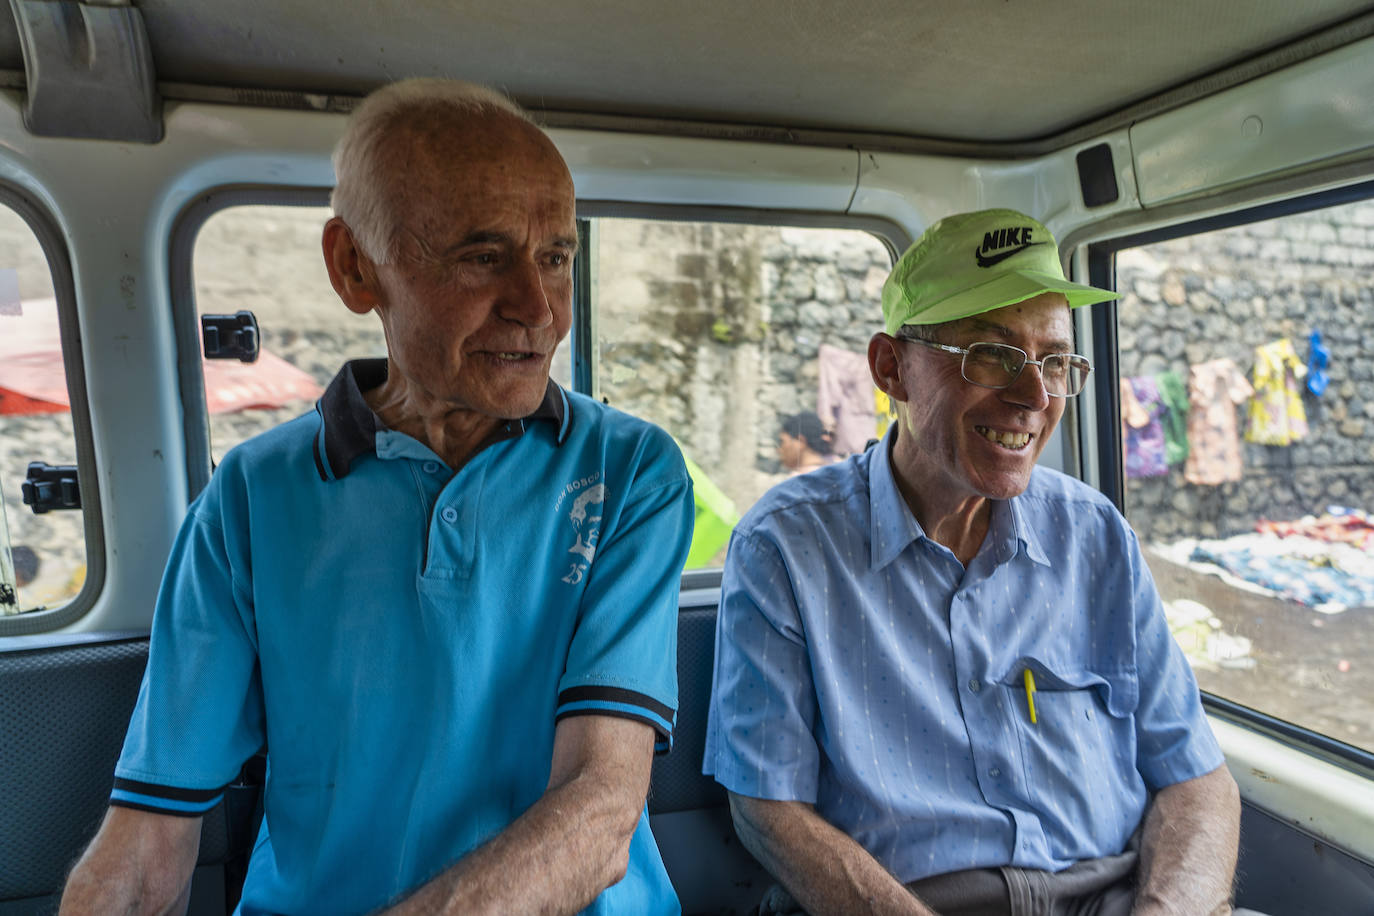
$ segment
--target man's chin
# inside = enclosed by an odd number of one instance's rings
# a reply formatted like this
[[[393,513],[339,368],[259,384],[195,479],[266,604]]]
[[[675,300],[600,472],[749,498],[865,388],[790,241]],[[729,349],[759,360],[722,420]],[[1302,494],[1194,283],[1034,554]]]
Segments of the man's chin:
[[[488,392],[481,400],[479,409],[490,416],[505,420],[511,420],[523,418],[535,412],[543,401],[547,389],[548,377],[544,376],[541,380],[531,379],[516,385],[504,385]]]

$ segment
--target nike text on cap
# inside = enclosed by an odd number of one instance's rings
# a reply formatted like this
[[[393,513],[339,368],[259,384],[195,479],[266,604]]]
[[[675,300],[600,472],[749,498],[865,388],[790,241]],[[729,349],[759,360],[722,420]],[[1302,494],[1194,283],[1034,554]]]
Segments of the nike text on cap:
[[[1117,293],[1068,281],[1064,276],[1055,239],[1043,225],[1026,215],[1010,209],[992,209],[944,217],[928,228],[897,262],[883,287],[882,300],[885,330],[891,335],[906,324],[936,324],[984,313],[1052,291],[1065,295],[1071,308],[1119,298]]]

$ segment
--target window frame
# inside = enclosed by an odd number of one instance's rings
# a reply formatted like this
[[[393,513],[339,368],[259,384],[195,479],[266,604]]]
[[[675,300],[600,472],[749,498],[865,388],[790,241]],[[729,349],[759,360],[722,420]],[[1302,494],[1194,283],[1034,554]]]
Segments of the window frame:
[[[1353,203],[1374,200],[1374,179],[1193,219],[1091,242],[1087,245],[1088,283],[1104,288],[1117,290],[1116,257],[1118,251]],[[1099,487],[1124,514],[1124,451],[1121,435],[1111,433],[1120,429],[1119,368],[1117,337],[1117,305],[1115,301],[1093,307],[1092,326],[1096,421],[1093,429],[1080,429],[1080,437],[1095,436]],[[1239,723],[1322,758],[1367,774],[1374,773],[1374,751],[1367,751],[1326,734],[1210,692],[1200,691],[1207,713]]]
[[[0,182],[0,202],[16,213],[31,229],[48,263],[58,317],[59,335],[72,422],[85,537],[86,575],[82,587],[72,599],[59,607],[0,617],[0,638],[48,632],[74,623],[91,611],[106,582],[107,560],[100,495],[100,476],[90,415],[82,346],[82,339],[72,262],[63,232],[50,211],[31,194],[12,183]]]

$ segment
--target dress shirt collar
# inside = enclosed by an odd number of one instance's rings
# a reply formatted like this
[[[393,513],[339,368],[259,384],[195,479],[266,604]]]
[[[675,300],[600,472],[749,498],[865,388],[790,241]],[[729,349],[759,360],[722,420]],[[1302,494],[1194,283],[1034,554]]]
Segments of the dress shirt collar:
[[[928,537],[906,503],[897,485],[891,463],[891,451],[896,439],[897,424],[893,423],[881,441],[867,453],[871,528],[871,569],[878,570],[893,562],[909,544]],[[1051,563],[1027,519],[1022,496],[993,501],[988,533],[999,564],[1011,559],[1020,547],[1033,562],[1048,567]]]

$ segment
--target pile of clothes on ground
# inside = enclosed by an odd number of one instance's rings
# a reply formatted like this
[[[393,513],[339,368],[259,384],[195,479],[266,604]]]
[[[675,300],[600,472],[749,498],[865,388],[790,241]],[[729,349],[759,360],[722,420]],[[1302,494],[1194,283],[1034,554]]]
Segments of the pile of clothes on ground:
[[[1261,521],[1255,532],[1219,540],[1185,540],[1153,549],[1166,558],[1205,572],[1218,574],[1234,585],[1292,601],[1321,613],[1338,613],[1354,607],[1374,607],[1374,521],[1364,511],[1331,505],[1324,514],[1287,522]]]

